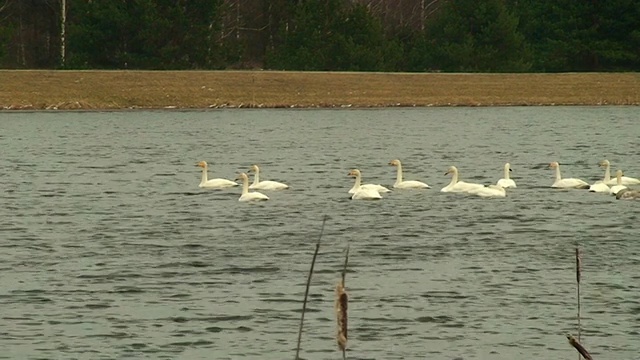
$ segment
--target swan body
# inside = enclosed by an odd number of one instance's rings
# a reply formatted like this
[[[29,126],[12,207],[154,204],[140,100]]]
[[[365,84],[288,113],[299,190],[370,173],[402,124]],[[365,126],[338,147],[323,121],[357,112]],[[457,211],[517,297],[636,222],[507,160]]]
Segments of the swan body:
[[[593,184],[589,186],[589,192],[607,193],[611,192],[609,186],[602,181],[598,181]]]
[[[374,186],[363,186],[359,185],[359,179],[361,175],[359,170],[353,168],[348,174],[348,176],[352,176],[356,178],[356,184],[357,186],[352,194],[351,199],[354,200],[377,200],[383,198],[378,191]]]
[[[403,181],[403,174],[402,165],[400,160],[396,159],[389,162],[389,165],[396,166],[397,171],[396,181],[392,187],[402,189],[424,189],[431,187],[425,183],[418,181],[413,180]]]
[[[249,192],[249,182],[248,177],[246,173],[241,173],[237,179],[243,181],[242,189],[242,193],[238,201],[244,202],[255,201],[264,201],[269,200],[269,197],[259,192]]]
[[[488,185],[490,186],[479,188],[473,189],[467,192],[470,194],[482,197],[506,197],[506,189],[498,185]]]
[[[209,180],[207,175],[208,169],[208,165],[206,161],[200,161],[195,165],[202,168],[202,174],[201,181],[199,185],[200,188],[226,188],[240,185],[237,182],[225,179],[218,178]]]
[[[483,184],[471,183],[464,182],[458,180],[459,175],[458,170],[455,166],[451,166],[444,175],[452,174],[452,178],[450,183],[439,191],[444,192],[467,192],[471,191],[475,189],[483,188],[485,186]]]
[[[610,175],[610,165],[609,161],[605,159],[600,162],[599,165],[601,167],[605,167],[605,173],[604,177],[603,182],[608,185],[617,185],[617,179],[615,178],[612,179]],[[622,185],[633,185],[640,184],[640,179],[633,178],[624,176],[621,177]]]
[[[584,181],[580,179],[574,178],[568,178],[562,179],[561,176],[560,167],[558,162],[553,162],[549,164],[549,168],[555,169],[555,180],[551,187],[554,188],[569,188],[588,189],[590,185]]]
[[[616,195],[622,190],[627,189],[626,185],[622,185],[622,178],[623,174],[622,170],[617,170],[616,173],[616,179],[617,185],[612,186],[610,190],[610,194],[615,196]]]
[[[388,192],[392,191],[382,185],[376,184],[361,184],[361,172],[357,169],[352,169],[348,175],[355,177],[355,181],[354,185],[348,192],[349,194],[353,194],[360,189],[370,189],[374,190],[379,193],[382,192]]]
[[[510,163],[506,163],[504,166],[504,178],[502,178],[498,180],[496,185],[499,186],[503,188],[516,188],[516,184],[515,181],[510,178],[510,174],[511,170]]]
[[[270,190],[277,190],[288,189],[289,187],[287,184],[275,181],[260,181],[259,177],[260,173],[260,170],[258,166],[254,164],[249,171],[254,171],[254,179],[253,183],[249,187],[249,189]]]
[[[616,194],[616,198],[618,199],[629,200],[640,200],[640,190],[636,190],[622,189]]]

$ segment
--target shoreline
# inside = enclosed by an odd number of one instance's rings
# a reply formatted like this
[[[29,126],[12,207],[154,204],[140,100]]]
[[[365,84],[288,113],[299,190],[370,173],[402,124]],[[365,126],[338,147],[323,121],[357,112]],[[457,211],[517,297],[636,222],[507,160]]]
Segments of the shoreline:
[[[466,73],[383,73],[327,72],[245,71],[216,71],[50,70],[0,70],[3,85],[0,94],[0,111],[43,111],[74,110],[97,111],[150,110],[194,110],[252,108],[342,109],[347,108],[519,106],[598,106],[607,105],[640,106],[640,73],[534,73],[514,74],[492,73],[488,74]]]

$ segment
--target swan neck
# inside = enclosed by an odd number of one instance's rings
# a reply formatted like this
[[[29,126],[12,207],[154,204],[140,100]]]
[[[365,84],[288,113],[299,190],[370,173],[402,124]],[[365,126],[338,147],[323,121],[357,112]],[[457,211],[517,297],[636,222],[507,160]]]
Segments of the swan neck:
[[[617,175],[616,173],[617,184],[618,186],[622,186],[622,174],[618,173]]]
[[[559,165],[558,165],[555,170],[555,179],[556,181],[560,181],[561,179],[561,174]]]
[[[358,189],[359,187],[360,189],[361,183],[361,175],[357,174],[359,175],[356,175],[355,180],[354,188]]]
[[[249,190],[249,182],[248,177],[244,177],[243,180],[242,196],[243,195],[248,194]]]
[[[510,174],[509,167],[507,166],[505,166],[504,171],[504,177],[507,181],[508,180],[510,179],[510,175],[509,172]]]
[[[208,180],[208,178],[207,173],[208,169],[206,165],[204,168],[203,166],[201,180],[201,185],[206,183]]]
[[[451,186],[455,185],[458,181],[458,174],[457,170],[452,172],[452,178],[450,184]]]
[[[396,185],[402,183],[403,179],[403,174],[402,165],[398,163],[397,168]]]
[[[256,169],[254,176],[253,185],[258,185],[260,181],[259,178],[259,169]]]
[[[611,180],[610,169],[610,165],[608,164],[606,164],[605,170],[604,181],[606,182]]]

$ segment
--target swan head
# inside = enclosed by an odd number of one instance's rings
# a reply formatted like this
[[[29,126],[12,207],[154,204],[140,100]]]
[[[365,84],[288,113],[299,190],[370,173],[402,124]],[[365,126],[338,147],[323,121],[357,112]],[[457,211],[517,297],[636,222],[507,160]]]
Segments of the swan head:
[[[396,159],[395,159],[391,161],[387,164],[390,165],[395,166],[399,166],[401,164],[400,160]]]
[[[241,173],[237,176],[236,180],[247,180],[248,178],[247,174],[245,173]]]
[[[511,163],[506,163],[504,166],[505,169],[508,169],[509,172],[513,171],[512,170],[510,164]]]
[[[197,167],[206,168],[207,166],[207,162],[205,161],[201,161],[196,164]]]
[[[622,170],[618,169],[616,172],[616,177],[622,177],[624,175]]]
[[[551,162],[549,165],[550,170],[551,169],[555,169],[559,167],[559,163],[554,161],[555,162]]]
[[[361,174],[361,172],[357,169],[352,169],[348,174],[348,176],[355,177],[360,176]]]
[[[605,167],[610,165],[609,161],[607,160],[603,160],[598,163],[599,168],[600,167]]]
[[[254,172],[258,172],[259,170],[259,169],[258,165],[255,164],[251,166],[249,170],[249,172],[253,171]]]
[[[450,174],[457,173],[458,171],[456,167],[454,166],[450,166],[445,174],[444,174],[445,176]]]

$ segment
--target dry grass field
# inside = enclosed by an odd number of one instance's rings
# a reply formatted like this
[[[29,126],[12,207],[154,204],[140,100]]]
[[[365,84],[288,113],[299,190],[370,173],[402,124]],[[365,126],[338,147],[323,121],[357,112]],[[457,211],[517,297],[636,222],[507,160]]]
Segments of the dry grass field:
[[[115,110],[120,109],[159,109],[164,108],[193,109],[247,107],[388,107],[411,106],[492,106],[527,105],[640,105],[640,73],[574,73],[552,74],[476,74],[300,72],[256,71],[76,71],[4,70],[0,73],[0,109],[10,110],[73,109]]]

